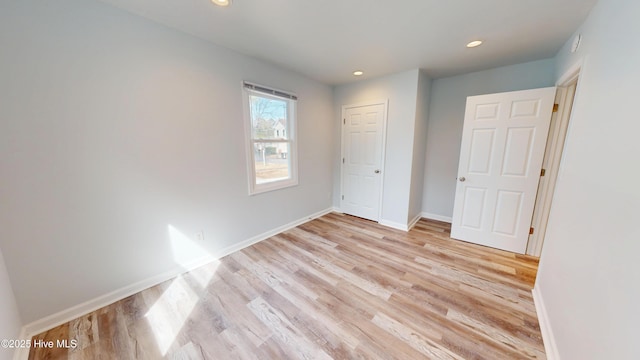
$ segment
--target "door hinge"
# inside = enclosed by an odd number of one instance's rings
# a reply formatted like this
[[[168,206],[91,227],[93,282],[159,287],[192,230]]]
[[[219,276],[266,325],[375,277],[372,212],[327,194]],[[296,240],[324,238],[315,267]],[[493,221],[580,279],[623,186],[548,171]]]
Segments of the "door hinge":
[[[346,125],[346,119],[343,119],[343,125]]]
[[[545,176],[546,170],[547,169],[541,169],[541,170],[540,176],[542,176],[540,177]]]
[[[530,227],[529,233],[530,235],[534,234],[534,228],[532,227]]]
[[[342,161],[343,165],[345,163],[345,159],[343,156]]]
[[[553,110],[554,114],[556,112],[558,112],[559,106],[559,104],[554,104],[553,106]]]
[[[344,199],[344,195],[343,194],[341,198],[342,198],[343,201]]]

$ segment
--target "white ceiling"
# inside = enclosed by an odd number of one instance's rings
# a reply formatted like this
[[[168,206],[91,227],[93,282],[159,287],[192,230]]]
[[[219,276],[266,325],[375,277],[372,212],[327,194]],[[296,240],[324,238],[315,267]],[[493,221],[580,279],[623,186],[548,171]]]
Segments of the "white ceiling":
[[[242,53],[282,66],[328,84],[340,84],[358,80],[351,73],[358,68],[366,72],[362,78],[369,78],[421,67],[434,78],[552,57],[582,22],[597,0],[328,0],[322,1],[300,0],[234,0],[231,6],[224,8],[215,6],[208,0],[101,0],[107,3]],[[464,45],[475,38],[485,42],[482,46],[469,50]]]

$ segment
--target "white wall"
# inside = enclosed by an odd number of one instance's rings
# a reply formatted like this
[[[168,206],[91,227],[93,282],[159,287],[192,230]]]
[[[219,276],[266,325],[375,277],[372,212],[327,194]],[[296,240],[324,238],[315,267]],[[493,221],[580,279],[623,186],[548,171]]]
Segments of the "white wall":
[[[21,329],[22,325],[12,287],[5,265],[4,258],[0,250],[0,340],[5,339],[17,339]],[[8,360],[13,358],[14,353],[13,349],[0,348],[0,360]]]
[[[327,86],[94,1],[80,0],[49,1],[28,0],[0,2],[0,166],[3,175],[0,184],[0,243],[23,320],[27,323],[131,284],[173,270],[208,253],[213,254],[266,231],[330,207],[333,182],[334,123],[331,88]],[[249,197],[243,131],[242,79],[298,93],[300,186]],[[203,229],[205,241],[195,245],[180,236],[169,236],[169,225],[192,240],[196,232]]]
[[[632,1],[610,0],[598,2],[579,31],[583,36],[583,46],[576,55],[569,56],[570,40],[556,57],[559,77],[575,64],[584,60],[556,189],[536,284],[546,311],[561,359],[640,359],[638,339],[640,319],[640,226],[640,197],[638,156],[640,152],[638,102],[640,50],[635,44],[640,33],[640,3]]]
[[[412,221],[421,216],[424,184],[425,166],[429,105],[431,80],[425,73],[421,71],[418,78],[417,100],[416,107],[416,118],[415,122],[413,155],[411,179],[411,188],[408,221]]]
[[[413,162],[413,138],[416,116],[416,106],[419,70],[412,70],[388,76],[335,87],[334,92],[335,125],[334,137],[336,141],[334,151],[334,186],[336,190],[334,194],[334,206],[340,206],[340,167],[341,111],[341,106],[385,99],[389,100],[386,140],[386,153],[384,175],[384,189],[383,194],[381,223],[393,224],[401,226],[407,226],[409,206],[412,162]]]
[[[429,124],[427,140],[426,163],[422,211],[429,214],[444,218],[451,218],[453,210],[457,172],[466,100],[468,96],[554,86],[554,59],[547,59],[461,75],[452,77],[436,79],[432,81],[429,115]]]

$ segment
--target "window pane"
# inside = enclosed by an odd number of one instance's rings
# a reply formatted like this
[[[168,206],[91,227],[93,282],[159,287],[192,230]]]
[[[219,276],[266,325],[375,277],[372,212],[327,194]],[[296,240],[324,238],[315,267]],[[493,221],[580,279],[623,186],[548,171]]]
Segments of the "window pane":
[[[287,106],[288,104],[286,100],[281,100],[254,95],[249,95],[252,130],[252,135],[254,139],[288,139],[288,130],[287,117],[288,111]]]
[[[263,87],[259,88],[265,92],[253,90],[245,84],[244,103],[249,108],[245,113],[245,123],[247,127],[247,140],[249,156],[254,171],[249,173],[249,194],[252,195],[298,185],[297,162],[295,137],[296,117],[296,100],[278,96],[276,91]]]
[[[290,178],[290,143],[254,143],[254,154],[256,178],[256,184],[261,184]]]

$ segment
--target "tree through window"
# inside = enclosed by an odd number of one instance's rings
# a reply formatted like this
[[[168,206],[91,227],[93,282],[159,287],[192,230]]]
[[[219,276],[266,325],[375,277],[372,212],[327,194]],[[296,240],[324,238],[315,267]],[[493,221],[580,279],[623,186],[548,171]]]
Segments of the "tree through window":
[[[250,182],[250,193],[258,193],[290,186],[297,184],[297,162],[295,141],[293,137],[295,126],[295,110],[296,100],[295,96],[245,83],[245,98],[249,109],[247,122],[248,130]]]

